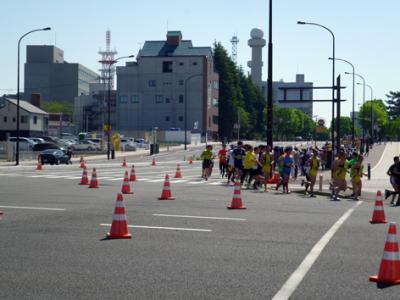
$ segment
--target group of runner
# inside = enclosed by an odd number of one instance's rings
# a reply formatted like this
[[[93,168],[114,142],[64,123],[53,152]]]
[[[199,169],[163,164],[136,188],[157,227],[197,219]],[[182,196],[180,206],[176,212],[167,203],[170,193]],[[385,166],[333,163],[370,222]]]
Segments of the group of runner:
[[[244,145],[242,141],[238,141],[236,145],[231,144],[228,150],[227,145],[223,144],[217,155],[214,154],[212,145],[207,145],[205,151],[200,155],[203,162],[203,167],[202,176],[206,181],[210,177],[214,163],[212,162],[217,156],[219,160],[219,169],[222,179],[226,177],[228,183],[233,182],[237,179],[240,180],[241,185],[250,188],[258,189],[264,186],[264,191],[268,191],[268,184],[276,171],[279,179],[276,185],[276,191],[282,186],[284,193],[290,193],[289,184],[291,176],[297,180],[298,169],[305,176],[305,180],[302,180],[301,185],[305,187],[305,194],[315,198],[314,190],[317,179],[317,174],[321,167],[321,150],[315,147],[311,147],[300,150],[290,147],[275,147],[272,152],[271,146],[265,145],[261,145],[254,147],[248,144]],[[333,200],[339,200],[338,196],[340,192],[345,191],[349,188],[353,190],[352,196],[357,201],[361,195],[362,187],[362,178],[365,174],[363,164],[364,156],[355,151],[346,152],[344,148],[339,151],[334,160],[332,166],[332,179],[331,183],[332,195]],[[400,164],[399,162],[398,169],[399,178],[393,181],[396,185],[396,191],[400,189]],[[348,187],[346,178],[349,173],[351,181],[351,187]],[[392,169],[393,174],[397,171]]]

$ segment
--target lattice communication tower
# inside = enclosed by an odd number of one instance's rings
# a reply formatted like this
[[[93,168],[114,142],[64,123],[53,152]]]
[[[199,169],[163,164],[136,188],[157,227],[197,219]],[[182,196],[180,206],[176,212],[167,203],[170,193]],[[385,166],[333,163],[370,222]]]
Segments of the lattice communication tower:
[[[106,50],[104,51],[101,50],[98,52],[101,56],[101,60],[99,61],[102,65],[102,68],[98,70],[102,73],[100,79],[103,84],[110,82],[110,85],[112,89],[114,86],[114,81],[115,67],[110,65],[114,62],[116,53],[118,52],[114,49],[115,50],[111,50],[110,46],[111,42],[111,34],[110,30],[106,30]]]

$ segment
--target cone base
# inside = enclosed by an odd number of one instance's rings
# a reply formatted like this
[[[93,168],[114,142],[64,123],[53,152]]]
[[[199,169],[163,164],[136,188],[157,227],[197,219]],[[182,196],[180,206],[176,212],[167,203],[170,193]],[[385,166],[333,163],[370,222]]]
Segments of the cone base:
[[[387,222],[387,220],[378,221],[370,220],[369,222],[372,224],[386,224]]]
[[[231,206],[227,206],[228,209],[248,209],[244,206],[238,207]]]
[[[89,185],[89,183],[79,183],[79,185]]]
[[[100,187],[98,186],[90,186],[87,188],[96,188],[96,189]]]
[[[174,178],[182,178],[182,176],[174,176]]]
[[[167,198],[163,197],[159,197],[158,200],[175,200],[175,197],[169,197]]]
[[[380,279],[379,280],[378,275],[374,275],[376,276],[371,276],[369,277],[369,281],[373,282],[386,284],[389,285],[396,285],[400,284],[400,279],[394,280],[386,280]]]
[[[132,237],[132,235],[128,233],[129,234],[119,235],[112,235],[109,233],[107,233],[107,239],[131,239]]]
[[[134,180],[129,179],[131,180],[128,181],[132,182],[136,182],[137,180],[136,179]]]
[[[122,192],[122,194],[133,194],[133,192],[131,191],[129,192]]]

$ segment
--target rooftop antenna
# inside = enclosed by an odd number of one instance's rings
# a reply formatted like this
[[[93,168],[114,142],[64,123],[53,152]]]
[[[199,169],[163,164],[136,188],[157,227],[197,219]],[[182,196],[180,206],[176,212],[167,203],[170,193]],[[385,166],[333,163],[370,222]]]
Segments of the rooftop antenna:
[[[232,52],[231,56],[234,63],[237,64],[237,46],[239,42],[239,40],[236,34],[231,38],[230,42],[232,43]]]

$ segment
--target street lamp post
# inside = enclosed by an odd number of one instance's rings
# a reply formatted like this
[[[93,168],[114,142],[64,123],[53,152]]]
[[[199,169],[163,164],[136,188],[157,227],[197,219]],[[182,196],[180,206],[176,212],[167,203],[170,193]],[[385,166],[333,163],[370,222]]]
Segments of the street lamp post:
[[[350,62],[344,59],[339,58],[335,58],[335,60],[340,61],[342,61],[348,64],[352,67],[352,72],[353,76],[352,81],[352,144],[354,148],[355,142],[355,69],[354,65]],[[332,56],[328,58],[331,60],[333,60]]]
[[[272,149],[273,147],[273,92],[272,88],[273,76],[273,55],[272,32],[272,0],[269,0],[269,32],[268,55],[268,67],[267,90],[267,143]]]
[[[108,161],[110,159],[111,145],[110,141],[111,131],[111,67],[121,59],[132,58],[135,56],[133,55],[128,55],[130,56],[125,56],[119,57],[116,59],[110,62],[108,66],[108,76],[109,74],[108,83],[108,96],[107,111],[108,115],[107,122],[108,122],[107,127],[107,157]]]
[[[312,23],[308,22],[298,21],[297,24],[302,25],[312,25],[320,27],[326,30],[331,34],[332,38],[332,126],[331,130],[332,146],[332,152],[334,149],[335,139],[334,134],[334,130],[335,126],[333,126],[334,115],[335,111],[335,59],[335,36],[332,30],[327,27],[317,23]],[[332,161],[333,159],[333,154],[332,156]]]
[[[19,38],[18,43],[17,73],[17,117],[16,115],[17,123],[17,130],[16,137],[17,135],[16,148],[16,165],[19,165],[19,149],[20,129],[20,91],[19,93],[20,87],[20,44],[23,38],[28,35],[34,32],[41,31],[47,31],[52,29],[49,27],[45,27],[47,28],[44,28],[32,30],[26,33]]]
[[[185,79],[185,87],[184,112],[185,117],[184,126],[185,133],[184,138],[184,150],[187,150],[187,111],[188,107],[187,90],[187,84],[189,80],[195,77],[199,77],[204,75],[202,74],[195,74],[190,76]]]
[[[356,76],[360,78],[363,82],[363,107],[365,103],[365,86],[366,86],[364,77],[359,74],[358,74],[354,72],[350,73],[352,72],[345,72],[345,74],[349,75],[353,75],[353,77]],[[363,126],[362,131],[362,138],[364,144],[365,142],[365,131]]]
[[[364,85],[370,89],[370,97],[371,101],[370,106],[370,112],[371,128],[370,126],[371,134],[371,138],[373,138],[373,108],[372,106],[374,97],[373,96],[373,88],[368,84],[366,84]]]

